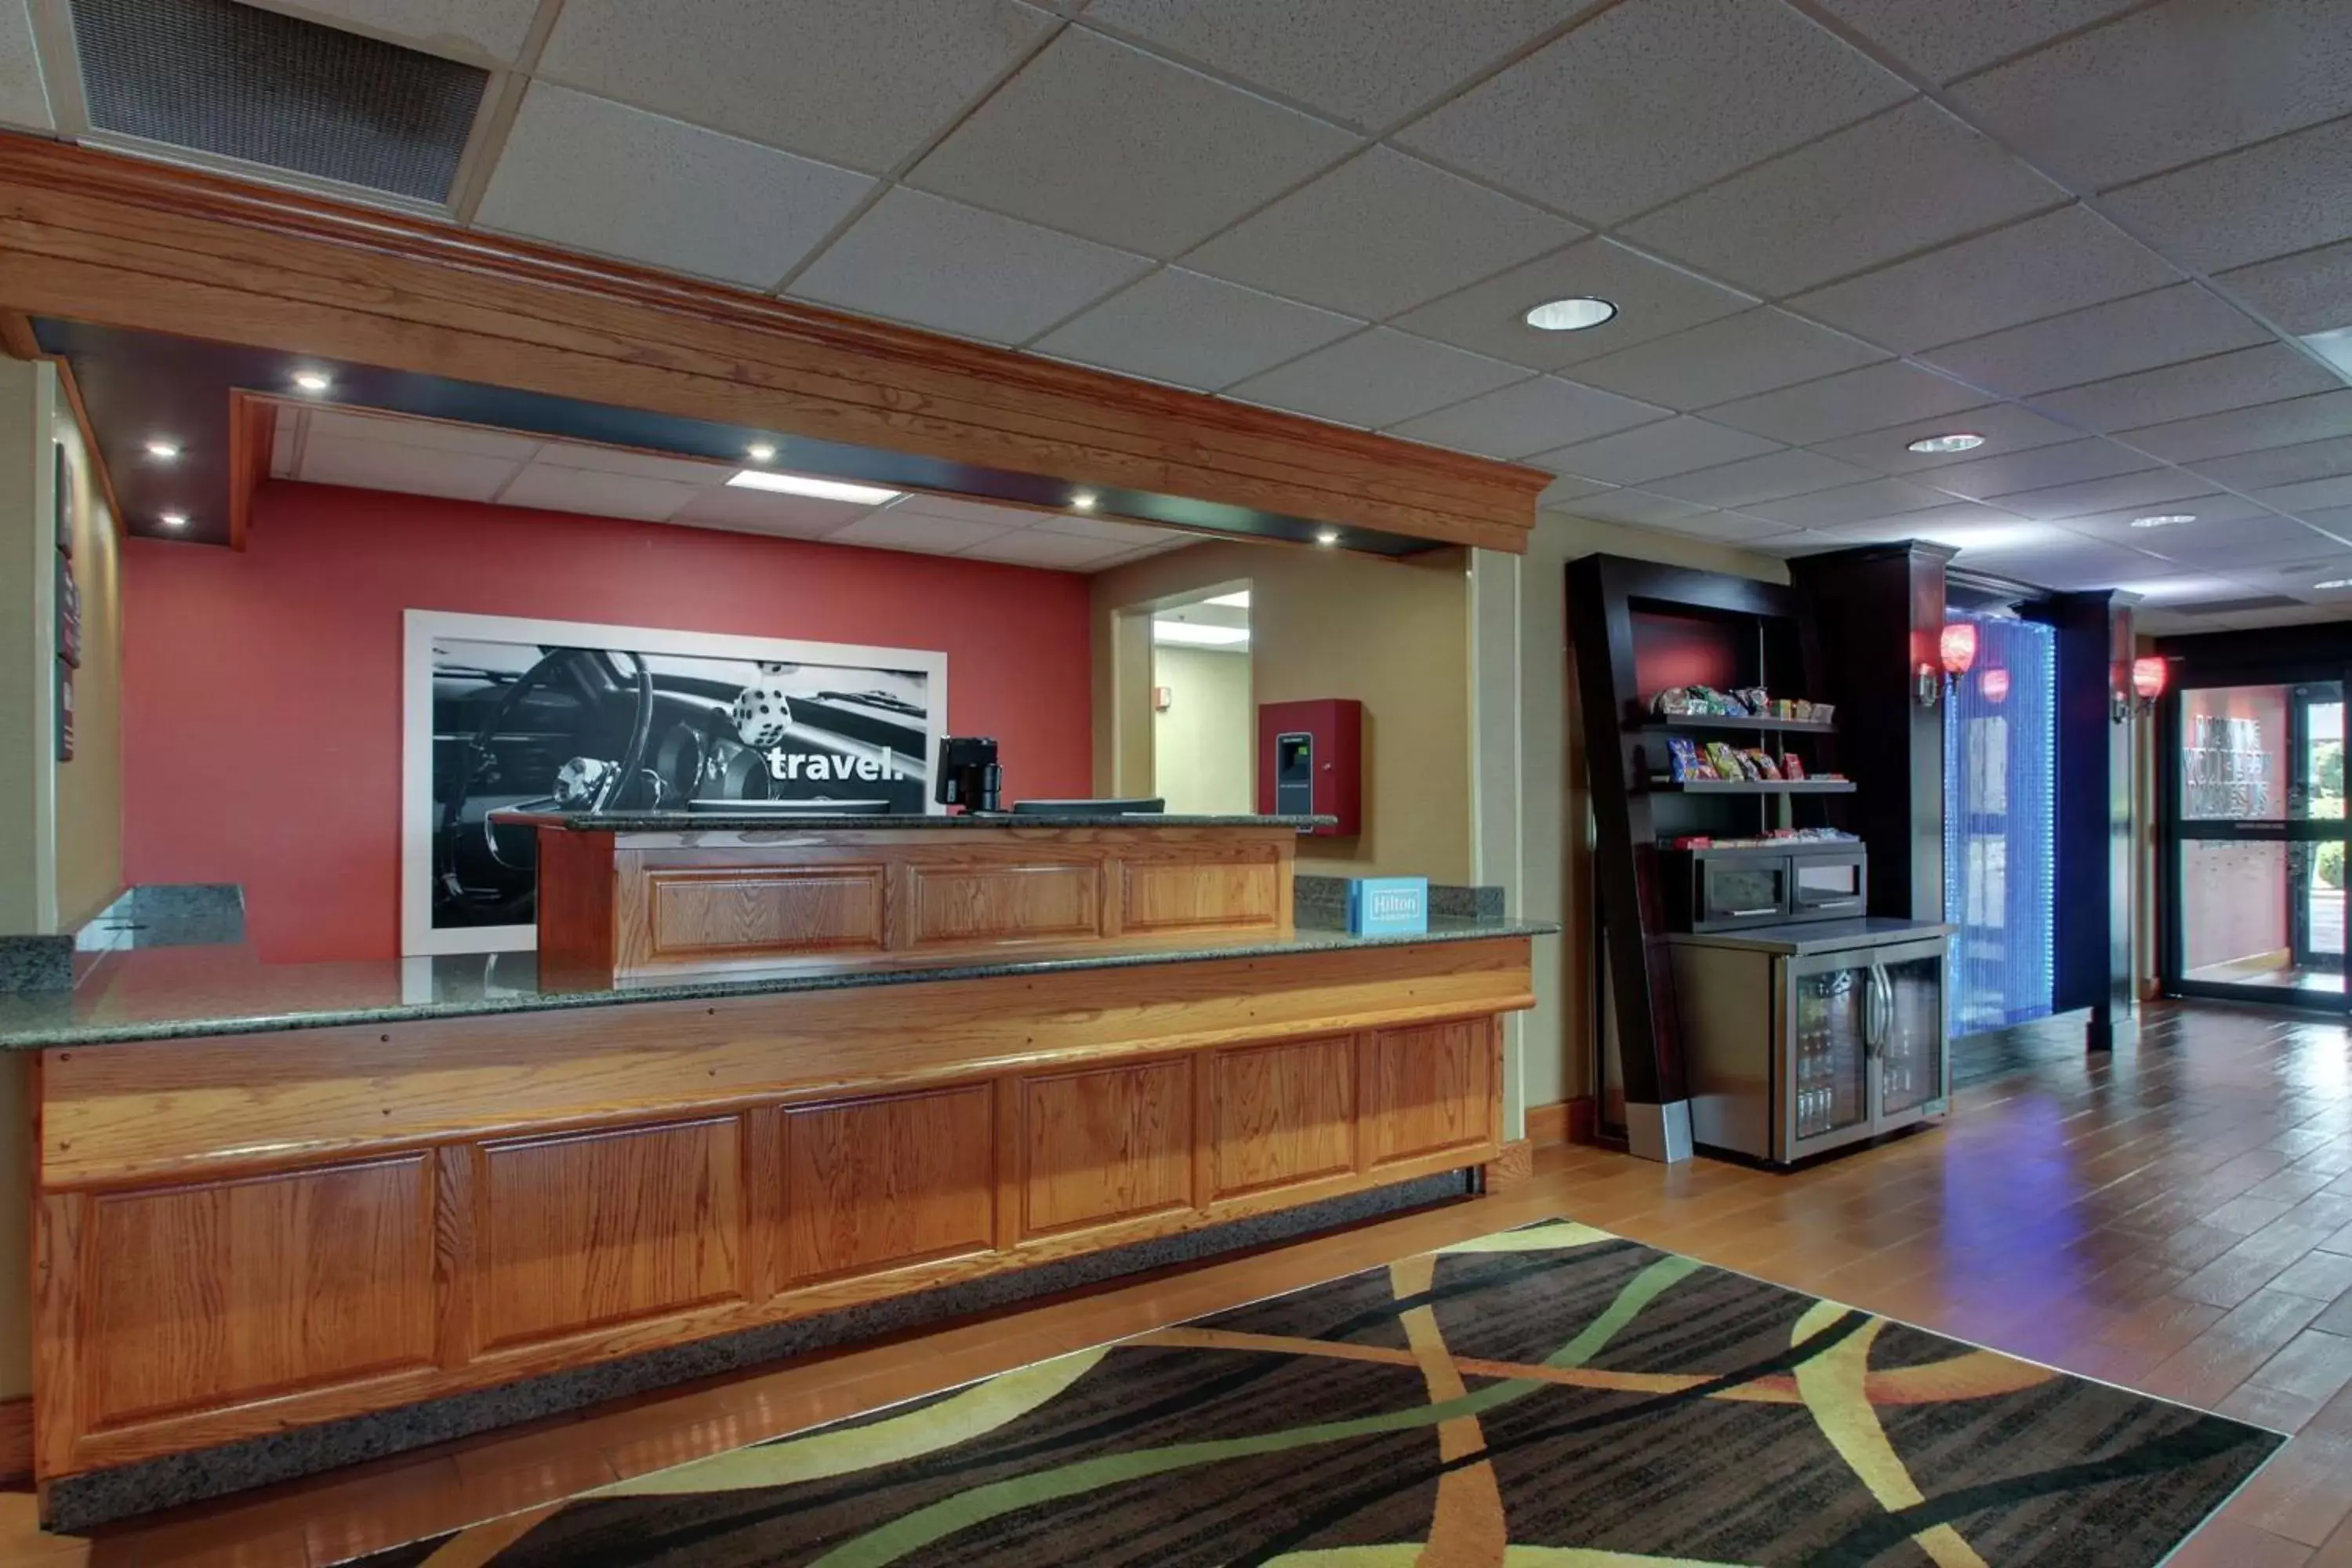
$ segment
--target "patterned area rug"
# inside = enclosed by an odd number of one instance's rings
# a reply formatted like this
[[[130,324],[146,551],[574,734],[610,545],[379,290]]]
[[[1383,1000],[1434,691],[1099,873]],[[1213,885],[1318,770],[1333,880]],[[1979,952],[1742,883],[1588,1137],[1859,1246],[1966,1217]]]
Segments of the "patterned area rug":
[[[2262,1429],[2046,1369],[1557,1220],[1488,1237],[823,1428],[621,1482],[561,1506],[368,1559],[377,1568],[555,1568],[1076,1564],[1312,1568],[1615,1568],[1630,1565],[2155,1565],[2263,1464],[2284,1439]]]

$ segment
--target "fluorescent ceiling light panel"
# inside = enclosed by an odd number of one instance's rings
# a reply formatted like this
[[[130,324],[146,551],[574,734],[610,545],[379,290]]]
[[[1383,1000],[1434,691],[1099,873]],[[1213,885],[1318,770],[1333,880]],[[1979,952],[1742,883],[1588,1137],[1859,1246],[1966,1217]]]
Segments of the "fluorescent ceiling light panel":
[[[904,492],[887,489],[791,473],[748,469],[736,472],[726,481],[727,486],[877,506],[896,500]]]
[[[1154,641],[1201,647],[1234,647],[1247,644],[1250,634],[1245,628],[1217,626],[1170,621],[1154,621]]]

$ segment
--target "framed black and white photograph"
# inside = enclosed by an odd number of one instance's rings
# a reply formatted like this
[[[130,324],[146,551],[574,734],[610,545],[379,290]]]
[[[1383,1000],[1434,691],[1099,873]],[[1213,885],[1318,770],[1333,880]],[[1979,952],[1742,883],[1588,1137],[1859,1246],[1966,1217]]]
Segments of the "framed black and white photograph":
[[[784,822],[795,809],[908,815],[934,811],[929,773],[946,724],[946,655],[939,652],[415,610],[404,614],[402,951],[406,955],[524,950],[535,946],[536,830],[515,818],[549,812],[774,810]]]

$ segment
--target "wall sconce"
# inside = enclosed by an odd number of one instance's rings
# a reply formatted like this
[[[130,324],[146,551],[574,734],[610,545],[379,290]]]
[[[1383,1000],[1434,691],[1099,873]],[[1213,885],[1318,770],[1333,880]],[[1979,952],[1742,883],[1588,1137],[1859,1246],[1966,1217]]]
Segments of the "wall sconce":
[[[1973,664],[1978,651],[1978,628],[1970,622],[1948,623],[1941,630],[1937,647],[1943,669],[1940,679],[1936,668],[1923,662],[1918,668],[1918,695],[1921,706],[1932,709],[1950,681],[1967,673]]]
[[[2132,697],[2128,698],[2121,691],[2114,692],[2113,719],[2118,724],[2125,722],[2136,712],[2144,716],[2151,712],[2158,698],[2163,694],[2168,680],[2168,666],[2162,657],[2148,656],[2133,659],[2131,667]]]
[[[2004,701],[2011,689],[2011,676],[2006,668],[1990,668],[1981,673],[1979,678],[1979,689],[1986,700],[1997,706]]]

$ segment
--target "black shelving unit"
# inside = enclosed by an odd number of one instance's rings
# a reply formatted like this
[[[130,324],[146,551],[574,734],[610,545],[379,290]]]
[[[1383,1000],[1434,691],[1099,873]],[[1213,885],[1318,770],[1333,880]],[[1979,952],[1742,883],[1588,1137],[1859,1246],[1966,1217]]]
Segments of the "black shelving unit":
[[[1843,779],[1767,780],[1701,780],[1676,781],[1653,778],[1645,784],[1645,791],[1652,794],[1729,795],[1837,795],[1855,793],[1854,782]]]
[[[1629,725],[1629,729],[1641,731],[1728,731],[1796,733],[1820,735],[1834,734],[1838,729],[1834,721],[1827,722],[1749,715],[1742,716],[1696,714],[1688,715],[1649,715]]]

